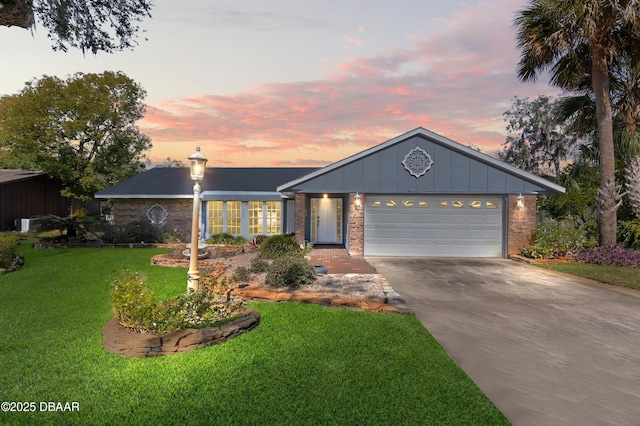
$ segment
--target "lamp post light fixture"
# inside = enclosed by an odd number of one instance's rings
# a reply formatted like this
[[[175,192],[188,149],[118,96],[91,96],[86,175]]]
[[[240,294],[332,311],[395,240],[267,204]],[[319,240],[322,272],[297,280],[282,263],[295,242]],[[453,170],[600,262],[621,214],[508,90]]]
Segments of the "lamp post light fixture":
[[[190,257],[190,263],[188,273],[187,289],[195,291],[199,289],[199,272],[197,264],[198,256],[199,217],[201,187],[200,183],[203,179],[207,159],[200,151],[200,147],[198,146],[195,153],[189,157],[190,165],[190,172],[191,178],[194,182],[193,192],[194,191],[192,224]]]

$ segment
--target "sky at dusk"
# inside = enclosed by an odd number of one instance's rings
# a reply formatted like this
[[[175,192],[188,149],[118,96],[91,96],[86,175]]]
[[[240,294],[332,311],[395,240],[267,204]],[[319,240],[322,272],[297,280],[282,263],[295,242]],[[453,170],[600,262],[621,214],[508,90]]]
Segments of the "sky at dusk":
[[[503,116],[514,96],[558,95],[558,90],[548,86],[545,77],[534,83],[519,83],[515,70],[519,57],[512,24],[516,11],[526,6],[527,0],[283,0],[241,0],[233,2],[216,0],[156,0],[152,18],[140,24],[145,31],[134,51],[83,56],[80,50],[54,53],[43,29],[28,30],[0,27],[0,95],[17,94],[28,80],[45,75],[63,77],[78,72],[122,71],[145,88],[147,111],[138,127],[152,139],[153,147],[147,156],[158,162],[168,157],[185,161],[199,144],[212,166],[325,166],[420,126],[465,145],[475,144],[488,154],[499,148],[506,135]]]

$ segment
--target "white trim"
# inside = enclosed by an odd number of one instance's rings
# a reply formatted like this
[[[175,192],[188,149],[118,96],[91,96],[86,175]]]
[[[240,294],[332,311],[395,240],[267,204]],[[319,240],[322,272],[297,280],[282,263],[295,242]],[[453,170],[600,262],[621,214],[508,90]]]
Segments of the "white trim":
[[[255,196],[276,196],[281,197],[280,192],[272,191],[273,192],[259,191],[218,191],[215,190],[211,191],[203,191],[203,195],[228,195],[233,196],[237,195],[238,196],[246,195]]]
[[[280,192],[284,192],[295,186],[327,173],[338,168],[356,161],[395,144],[415,136],[423,136],[454,151],[458,152],[498,169],[527,181],[538,185],[549,190],[562,193],[566,192],[565,188],[547,180],[512,166],[483,153],[474,150],[423,128],[418,128],[344,159],[295,180],[282,185],[276,189]]]
[[[201,197],[205,200],[240,201],[279,201],[283,198],[279,192],[253,191],[204,191]]]
[[[193,194],[188,195],[164,194],[155,194],[151,195],[147,194],[117,194],[107,196],[96,193],[93,198],[100,199],[193,199]]]

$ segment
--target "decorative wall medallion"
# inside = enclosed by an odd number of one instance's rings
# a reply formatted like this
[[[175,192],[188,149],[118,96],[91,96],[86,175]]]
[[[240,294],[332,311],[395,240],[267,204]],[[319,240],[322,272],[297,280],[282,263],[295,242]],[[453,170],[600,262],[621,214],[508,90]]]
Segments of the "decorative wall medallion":
[[[148,209],[146,215],[150,222],[157,225],[161,224],[167,219],[168,215],[167,210],[161,205],[156,203]]]
[[[407,154],[402,162],[405,169],[412,175],[417,178],[418,178],[425,174],[430,168],[433,164],[433,161],[430,156],[426,151],[419,147],[416,147]]]

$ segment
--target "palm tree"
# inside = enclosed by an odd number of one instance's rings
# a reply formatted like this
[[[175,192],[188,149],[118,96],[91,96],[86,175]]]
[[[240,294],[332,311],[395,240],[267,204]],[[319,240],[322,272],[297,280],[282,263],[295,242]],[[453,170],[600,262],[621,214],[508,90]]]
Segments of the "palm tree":
[[[551,84],[570,91],[579,89],[581,76],[589,75],[596,108],[599,148],[599,162],[602,192],[599,219],[601,245],[613,245],[616,241],[616,212],[618,205],[615,201],[618,191],[615,181],[615,163],[613,129],[612,106],[609,84],[609,72],[614,59],[624,51],[635,64],[640,58],[640,0],[532,0],[529,7],[519,11],[514,21],[517,32],[517,42],[522,54],[517,69],[519,78],[523,81],[535,80],[542,71],[550,71]]]
[[[626,52],[621,52],[622,56],[615,57],[609,68],[609,82],[612,105],[614,145],[618,175],[627,167],[632,159],[640,154],[640,88],[640,64],[632,65]],[[591,164],[598,164],[599,143],[597,136],[596,104],[591,88],[590,75],[586,74],[581,77],[582,81],[570,96],[565,96],[558,99],[556,112],[558,121],[568,124],[567,129],[585,142],[580,147],[583,153],[591,157],[581,156],[579,160],[585,160]]]

